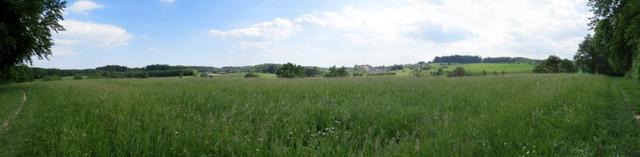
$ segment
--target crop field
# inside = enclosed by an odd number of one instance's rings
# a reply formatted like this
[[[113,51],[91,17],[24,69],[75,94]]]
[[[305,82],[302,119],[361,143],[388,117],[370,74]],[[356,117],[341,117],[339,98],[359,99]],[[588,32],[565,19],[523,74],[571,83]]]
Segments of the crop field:
[[[639,106],[640,85],[636,82],[621,78],[576,74],[541,75],[522,74],[497,76],[450,78],[427,78],[391,77],[276,79],[196,78],[73,80],[23,83],[0,86],[0,115],[3,119],[20,103],[21,89],[25,90],[28,96],[21,113],[11,124],[9,129],[0,133],[0,157],[21,156],[640,156],[640,123],[633,117]]]

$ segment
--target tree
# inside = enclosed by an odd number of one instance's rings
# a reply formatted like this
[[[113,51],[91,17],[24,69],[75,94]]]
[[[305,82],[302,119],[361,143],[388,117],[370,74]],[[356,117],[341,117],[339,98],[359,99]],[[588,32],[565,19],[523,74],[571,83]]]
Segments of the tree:
[[[192,76],[196,78],[199,77],[200,77],[200,72],[199,71],[194,69],[193,71],[192,69]]]
[[[329,68],[329,72],[324,76],[329,77],[344,77],[349,75],[348,71],[347,71],[346,67],[342,66],[343,67],[337,68],[335,65]]]
[[[342,77],[348,76],[349,75],[346,67],[342,66],[342,67],[337,69],[337,76]]]
[[[260,76],[252,72],[247,72],[249,73],[246,73],[244,77],[247,78],[257,78]]]
[[[305,77],[315,77],[320,75],[320,71],[318,67],[305,67],[304,69],[304,73]]]
[[[277,76],[283,78],[289,78],[304,77],[304,69],[302,66],[293,64],[294,63],[287,63],[283,65],[279,68],[276,73]]]
[[[73,77],[74,80],[82,80],[83,78],[81,75],[77,74],[76,73]]]
[[[551,55],[547,59],[542,61],[542,63],[536,66],[533,71],[535,73],[573,73],[577,72],[577,68],[573,62],[567,59],[560,59],[559,57]],[[504,75],[504,70],[503,73]]]
[[[551,56],[550,56],[545,60],[542,62],[541,66],[543,66],[548,69],[549,72],[552,73],[556,73],[560,72],[560,68],[559,65],[562,60],[558,57],[553,55]]]
[[[617,76],[628,74],[633,76],[637,76],[638,69],[640,65],[638,58],[640,54],[640,25],[640,1],[636,0],[588,0],[594,15],[589,24],[595,32],[590,42],[582,42],[585,43],[590,43],[590,45],[586,44],[580,46],[591,47],[590,49],[579,49],[577,56],[583,57],[579,64],[584,65],[583,61],[592,57],[591,70],[595,73],[600,73]],[[586,53],[585,50],[592,51],[591,53]]]
[[[465,71],[463,67],[456,67],[453,71],[450,76],[454,77],[458,77],[465,76]]]
[[[420,61],[416,64],[418,65],[416,66],[423,67],[427,66],[427,63],[424,61]]]
[[[149,65],[144,68],[144,70],[149,71],[163,71],[172,70],[172,67],[170,65],[162,64],[156,64],[152,65]]]
[[[94,73],[88,76],[88,79],[99,79],[103,78],[102,74],[95,72],[97,73]]]
[[[558,65],[559,69],[559,71],[557,72],[564,73],[573,73],[577,72],[577,69],[574,63],[571,61],[567,59],[563,59],[563,61],[562,59]]]
[[[275,74],[280,66],[282,65],[278,64],[260,64],[252,67],[252,69],[256,72],[264,73],[268,73]]]
[[[36,56],[40,59],[44,59],[51,55],[51,48],[53,44],[51,36],[51,31],[59,32],[64,30],[63,26],[57,22],[63,19],[63,9],[66,2],[59,0],[30,0],[26,1],[10,0],[0,0],[0,75],[6,75],[8,69],[19,63],[32,62],[32,56]]]
[[[98,67],[95,69],[98,70],[112,72],[124,72],[128,70],[129,68],[125,66],[115,65],[106,65],[108,66]]]
[[[415,68],[411,71],[411,75],[415,77],[421,77],[423,76],[423,72],[421,68]]]
[[[594,48],[592,44],[592,38],[590,34],[585,37],[585,38],[579,45],[579,47],[575,56],[574,57],[575,62],[576,60],[576,65],[582,72],[591,73],[595,73],[596,71],[596,64],[594,64],[594,58],[596,58],[596,56]]]
[[[434,58],[433,63],[459,63],[463,64],[470,63],[480,63],[482,62],[482,58],[479,56],[460,55],[454,55],[450,56],[438,56]]]
[[[29,82],[34,80],[34,74],[32,70],[28,67],[25,65],[20,65],[11,67],[5,71],[5,75],[0,75],[0,83],[21,82]]]

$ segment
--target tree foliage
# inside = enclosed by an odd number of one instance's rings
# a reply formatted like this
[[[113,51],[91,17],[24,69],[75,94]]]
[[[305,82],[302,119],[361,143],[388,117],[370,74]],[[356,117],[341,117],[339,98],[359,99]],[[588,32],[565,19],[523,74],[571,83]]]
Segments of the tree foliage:
[[[594,31],[594,35],[585,37],[585,40],[581,43],[575,58],[581,70],[592,73],[596,73],[620,76],[627,74],[633,76],[637,76],[638,68],[640,64],[638,60],[638,55],[640,55],[640,1],[636,0],[589,0],[589,7],[590,5],[595,16],[591,18],[590,25]]]
[[[460,55],[454,55],[450,56],[441,56],[443,57],[438,56],[434,58],[433,63],[458,63],[462,64],[473,63],[480,63],[482,62],[482,58],[479,56]]]
[[[460,77],[465,76],[465,71],[463,67],[456,67],[450,75],[450,77]]]
[[[321,75],[321,72],[319,68],[317,67],[305,67],[304,70],[304,76],[307,77],[316,77]]]
[[[129,70],[129,68],[125,66],[115,65],[106,65],[108,66],[97,67],[96,70],[112,72],[124,72],[128,70]]]
[[[275,74],[280,66],[283,66],[280,64],[272,64],[266,63],[268,64],[261,64],[253,66],[252,69],[253,71],[263,73],[268,73]]]
[[[50,49],[53,45],[51,35],[52,31],[58,32],[64,30],[63,26],[58,23],[63,17],[63,9],[66,2],[58,0],[29,0],[25,1],[19,0],[0,0],[0,75],[5,76],[10,75],[9,71],[17,64],[22,63],[32,63],[32,56],[36,56],[40,59],[47,58],[51,53]]]
[[[16,66],[10,67],[2,74],[4,75],[0,75],[0,83],[20,82],[29,82],[34,80],[34,75],[31,69],[30,69],[25,65],[18,65]]]
[[[573,73],[577,72],[577,69],[573,62],[567,59],[562,59],[556,56],[551,55],[553,56],[550,56],[546,59],[542,61],[542,63],[538,65],[534,68],[533,72],[538,73]]]
[[[294,63],[287,63],[283,65],[277,70],[276,75],[281,78],[289,78],[304,77],[304,69],[302,66],[293,64]]]
[[[346,67],[342,66],[343,67],[337,68],[335,65],[329,68],[329,72],[324,76],[329,77],[344,77],[349,75],[348,71],[347,71]]]

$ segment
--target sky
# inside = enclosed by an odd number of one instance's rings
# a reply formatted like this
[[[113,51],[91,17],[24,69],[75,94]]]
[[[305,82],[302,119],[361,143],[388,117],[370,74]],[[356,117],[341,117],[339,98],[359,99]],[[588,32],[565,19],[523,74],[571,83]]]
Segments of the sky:
[[[571,59],[582,39],[591,32],[588,26],[588,18],[592,16],[585,0],[134,0],[73,0],[68,2],[64,15],[65,19],[60,22],[67,30],[53,34],[54,45],[49,59],[35,61],[33,66],[51,68],[76,69],[93,68],[106,65],[122,65],[132,67],[141,67],[152,64],[216,66],[240,66],[267,63],[293,63],[312,66],[352,66],[356,64],[385,65],[415,63],[419,61],[430,61],[436,56],[459,54],[489,57],[526,57],[540,59],[553,55]]]

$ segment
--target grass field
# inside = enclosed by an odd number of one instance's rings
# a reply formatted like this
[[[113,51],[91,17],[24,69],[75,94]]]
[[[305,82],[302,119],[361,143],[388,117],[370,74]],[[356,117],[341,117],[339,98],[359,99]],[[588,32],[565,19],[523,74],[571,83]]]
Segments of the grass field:
[[[476,64],[467,64],[449,65],[447,69],[444,70],[447,71],[452,71],[457,67],[462,67],[464,68],[466,72],[475,73],[481,73],[484,71],[488,72],[486,73],[491,73],[495,72],[500,73],[503,71],[506,73],[532,73],[532,72],[535,67],[535,65],[531,64],[501,64],[483,63],[480,63]]]
[[[20,94],[18,89],[26,89],[28,99],[21,114],[6,133],[0,136],[0,156],[261,156],[640,156],[640,125],[633,117],[632,110],[639,107],[640,87],[638,83],[620,78],[586,75],[525,75],[449,78],[374,77],[357,78],[259,79],[216,78],[210,79],[184,78],[57,81],[53,82],[35,82],[0,86],[0,114],[12,112]]]

